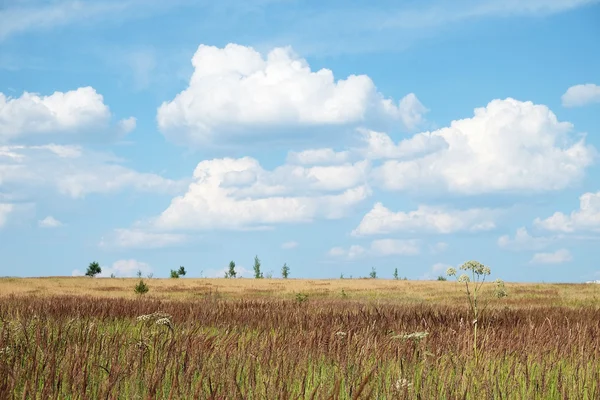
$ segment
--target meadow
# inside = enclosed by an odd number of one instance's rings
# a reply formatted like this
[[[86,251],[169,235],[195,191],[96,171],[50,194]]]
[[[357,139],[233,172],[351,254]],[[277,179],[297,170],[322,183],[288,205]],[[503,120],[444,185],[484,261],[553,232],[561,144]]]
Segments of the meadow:
[[[572,284],[506,284],[508,298],[494,299],[479,320],[478,356],[474,356],[473,331],[464,292],[456,282],[382,280],[378,279],[303,280],[289,279],[145,279],[151,291],[141,297],[132,291],[138,279],[98,278],[0,278],[0,399],[430,399],[600,399],[600,285]]]

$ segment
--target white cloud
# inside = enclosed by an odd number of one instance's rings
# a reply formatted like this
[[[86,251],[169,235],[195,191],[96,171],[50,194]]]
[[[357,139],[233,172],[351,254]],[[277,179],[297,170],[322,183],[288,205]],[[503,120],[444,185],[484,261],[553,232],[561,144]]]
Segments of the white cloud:
[[[118,122],[119,130],[121,134],[127,134],[131,132],[136,128],[137,122],[136,118],[134,117],[128,117],[130,118],[123,119]]]
[[[104,104],[102,95],[98,94],[94,88],[88,86],[65,92],[56,92],[45,97],[35,93],[24,92],[19,98],[12,98],[0,93],[0,143],[26,136],[44,135],[56,133],[78,134],[87,133],[91,130],[96,132],[108,127],[111,115],[108,107]]]
[[[294,53],[290,47],[274,48],[265,58],[252,48],[234,44],[229,44],[223,48],[200,45],[192,59],[194,70],[188,87],[169,102],[165,102],[158,108],[157,117],[159,127],[164,134],[177,141],[198,144],[225,134],[241,134],[240,128],[252,127],[249,134],[255,134],[269,127],[356,124],[373,118],[378,119],[383,118],[401,121],[410,129],[422,121],[422,116],[426,110],[413,93],[402,99],[398,105],[378,92],[372,80],[367,75],[352,75],[345,79],[336,81],[331,70],[325,69],[313,72],[307,62]]]
[[[117,277],[136,277],[139,270],[145,276],[153,272],[149,264],[132,259],[125,259],[114,262],[111,267],[101,266],[102,272],[96,276],[105,278],[113,276]],[[85,272],[78,269],[72,270],[72,276],[83,276]]]
[[[289,241],[284,243],[281,246],[282,249],[293,249],[299,246],[298,242],[294,241]]]
[[[437,263],[433,265],[432,266],[429,271],[428,271],[421,276],[420,279],[425,280],[432,280],[437,279],[438,276],[443,275],[441,276],[446,276],[446,272],[448,268],[453,267],[452,265],[443,263]]]
[[[43,219],[38,221],[38,226],[44,228],[52,228],[59,227],[63,225],[60,221],[51,216],[48,216]]]
[[[535,264],[558,264],[568,262],[572,260],[572,256],[570,252],[566,249],[560,249],[552,253],[536,253],[530,261],[530,263]]]
[[[525,227],[517,228],[517,230],[513,239],[508,235],[504,235],[498,238],[497,243],[499,247],[511,250],[539,250],[544,248],[556,240],[555,238],[545,237],[534,237],[530,235]]]
[[[567,91],[563,94],[561,98],[563,106],[568,107],[578,107],[594,103],[600,102],[600,86],[592,83],[586,84],[581,84],[569,87]]]
[[[360,172],[353,174],[349,172],[355,170],[353,166],[315,167],[308,169],[298,167],[277,169],[273,171],[265,171],[255,159],[245,157],[238,159],[225,158],[203,161],[199,163],[194,172],[194,182],[190,184],[187,193],[173,199],[170,205],[162,214],[152,221],[152,226],[160,230],[241,229],[283,223],[311,221],[316,218],[336,219],[342,217],[370,194],[370,190],[360,180]],[[356,166],[357,171],[361,171],[362,166]],[[332,191],[336,194],[322,194]],[[295,195],[298,190],[303,195]]]
[[[420,252],[420,248],[419,241],[414,240],[381,239],[372,241],[369,248],[365,248],[359,245],[353,245],[348,248],[338,247],[331,248],[328,252],[329,256],[337,258],[343,258],[348,260],[352,260],[366,256],[383,257],[397,255],[407,256],[418,255]]]
[[[14,205],[9,203],[0,203],[0,228],[2,228],[6,223],[8,219],[8,215],[13,212],[14,208]]]
[[[539,227],[551,231],[558,231],[570,233],[577,231],[593,231],[600,232],[600,191],[593,193],[589,192],[580,196],[580,206],[578,210],[574,210],[568,215],[561,212],[556,212],[551,216],[543,220],[539,218],[535,219],[534,224]]]
[[[358,129],[363,135],[363,139],[367,146],[359,150],[367,159],[381,159],[389,158],[396,159],[420,156],[442,150],[449,146],[442,136],[432,134],[428,132],[416,134],[411,138],[402,140],[396,145],[387,134],[366,129]]]
[[[121,160],[109,154],[86,150],[79,146],[64,146],[51,144],[40,146],[0,146],[0,185],[15,193],[27,195],[38,195],[40,191],[46,188],[53,189],[62,194],[75,198],[81,198],[92,193],[109,193],[128,188],[145,192],[176,193],[183,189],[186,182],[173,181],[151,173],[141,173],[121,165]]]
[[[393,212],[388,209],[378,202],[363,218],[358,227],[352,232],[353,236],[384,234],[401,231],[414,232],[429,232],[445,234],[461,231],[483,231],[495,228],[494,220],[499,211],[488,209],[480,209],[458,210],[421,205],[414,211],[406,212]]]
[[[347,151],[336,152],[330,148],[322,148],[320,149],[310,149],[299,152],[290,151],[287,158],[287,162],[291,164],[310,165],[320,165],[341,164],[350,160],[350,153]]]
[[[414,160],[389,160],[373,172],[374,177],[385,189],[398,190],[440,188],[464,194],[477,194],[504,191],[516,192],[557,190],[565,188],[583,176],[585,168],[592,164],[597,154],[594,148],[585,144],[585,138],[574,140],[569,136],[573,126],[567,122],[559,122],[554,114],[546,106],[510,99],[493,100],[484,108],[476,108],[474,117],[453,121],[450,126],[423,135],[427,142],[423,147],[428,148],[435,137],[443,139],[446,143],[446,147]],[[385,143],[381,146],[385,149],[390,148],[390,143]],[[404,146],[400,141],[398,148]],[[397,151],[394,147],[390,153]]]
[[[154,232],[150,232],[138,229],[115,229],[110,238],[106,240],[103,238],[99,245],[103,247],[134,248],[159,248],[172,246],[184,243],[188,241],[189,237],[183,234],[168,233]]]

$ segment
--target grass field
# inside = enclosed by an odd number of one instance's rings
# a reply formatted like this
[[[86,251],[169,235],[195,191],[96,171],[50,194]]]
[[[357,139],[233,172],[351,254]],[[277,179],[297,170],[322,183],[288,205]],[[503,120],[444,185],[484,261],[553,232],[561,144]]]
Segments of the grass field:
[[[222,279],[146,279],[151,291],[142,297],[134,294],[135,279],[61,278],[0,279],[0,399],[169,399],[363,399],[600,399],[600,285],[570,284],[506,284],[509,297],[493,301],[479,322],[479,355],[475,358],[472,331],[464,294],[456,283],[353,279],[336,280]]]

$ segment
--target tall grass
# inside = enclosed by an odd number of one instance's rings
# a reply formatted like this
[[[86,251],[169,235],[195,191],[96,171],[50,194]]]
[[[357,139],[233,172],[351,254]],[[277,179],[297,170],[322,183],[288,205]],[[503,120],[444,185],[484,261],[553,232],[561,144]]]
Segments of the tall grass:
[[[540,307],[514,309],[491,309],[480,322],[480,344],[478,361],[473,356],[472,331],[468,325],[468,309],[453,306],[373,304],[343,300],[315,299],[300,303],[292,300],[223,300],[208,298],[192,301],[129,300],[125,299],[32,296],[0,298],[0,399],[145,399],[149,398],[182,399],[203,398],[226,399],[395,399],[399,398],[422,399],[538,399],[559,398],[600,399],[600,309],[591,307],[579,308]],[[402,334],[428,332],[421,340],[403,339]],[[162,312],[146,318],[137,317]]]

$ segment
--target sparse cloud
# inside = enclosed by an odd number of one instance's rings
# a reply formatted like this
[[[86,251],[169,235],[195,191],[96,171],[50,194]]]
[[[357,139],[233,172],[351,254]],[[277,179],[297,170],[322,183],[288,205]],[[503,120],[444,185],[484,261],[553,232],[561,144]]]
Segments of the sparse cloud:
[[[170,247],[186,243],[190,240],[189,235],[172,233],[150,232],[139,229],[115,229],[108,239],[103,238],[100,243],[100,247],[115,248],[143,248],[141,249]]]
[[[59,227],[63,225],[60,221],[51,216],[48,216],[43,219],[38,221],[38,226],[42,228],[54,228]]]
[[[499,236],[497,243],[499,247],[510,250],[522,251],[523,250],[540,250],[546,247],[555,241],[557,238],[549,237],[537,237],[531,236],[525,227],[517,228],[517,230],[513,239],[508,235]]]
[[[418,240],[379,239],[372,241],[369,248],[358,245],[353,245],[348,248],[340,247],[333,247],[327,253],[329,257],[351,260],[367,256],[381,257],[394,256],[414,256],[420,254],[420,244]]]
[[[579,107],[594,103],[600,103],[600,86],[592,83],[582,84],[569,87],[567,91],[562,96],[562,106],[571,108],[574,107]]]
[[[600,191],[595,193],[589,192],[580,196],[580,202],[579,209],[573,211],[568,215],[561,212],[557,212],[545,219],[536,218],[533,223],[538,227],[550,231],[555,231],[568,233],[572,233],[580,231],[589,231],[600,232]]]
[[[531,264],[559,264],[568,262],[572,260],[572,256],[570,252],[566,249],[560,249],[554,252],[538,253],[534,254],[534,255],[530,261]]]
[[[282,249],[287,249],[285,250],[293,249],[297,247],[298,247],[299,243],[295,241],[287,241],[289,242],[284,242],[281,246]]]

